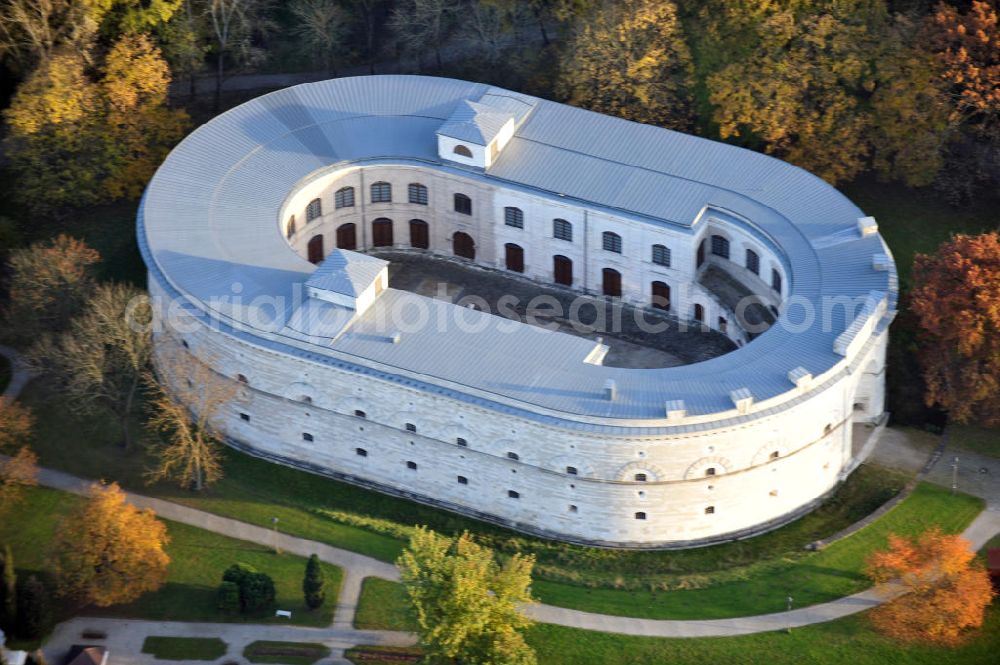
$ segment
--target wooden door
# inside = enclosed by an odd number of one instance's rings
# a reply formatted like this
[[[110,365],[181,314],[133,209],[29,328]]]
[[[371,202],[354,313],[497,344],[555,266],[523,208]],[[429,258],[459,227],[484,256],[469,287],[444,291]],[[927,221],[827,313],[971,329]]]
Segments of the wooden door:
[[[456,256],[471,259],[475,259],[475,245],[471,236],[463,232],[456,232],[453,236],[453,251]]]
[[[651,303],[654,308],[665,310],[670,310],[670,289],[667,284],[661,281],[653,281],[651,291]]]
[[[424,220],[414,219],[409,221],[410,235],[410,244],[412,248],[429,249],[429,229],[428,225]]]
[[[516,244],[508,242],[505,246],[505,258],[506,268],[511,271],[520,273],[524,273],[524,255],[523,248]]]
[[[572,286],[573,280],[573,265],[572,260],[567,257],[560,255],[553,256],[553,265],[554,279],[555,283],[568,286]]]
[[[384,247],[393,245],[393,225],[391,220],[384,218],[380,218],[372,221],[372,244],[376,247]]]
[[[338,227],[336,231],[336,246],[341,249],[354,250],[357,248],[356,233],[356,226],[352,223],[346,223]]]
[[[309,261],[314,264],[318,264],[322,262],[324,258],[323,236],[319,234],[312,237],[309,241],[307,247],[307,256]]]
[[[602,272],[602,286],[603,294],[607,296],[617,297],[621,297],[621,274],[617,271],[606,267]]]

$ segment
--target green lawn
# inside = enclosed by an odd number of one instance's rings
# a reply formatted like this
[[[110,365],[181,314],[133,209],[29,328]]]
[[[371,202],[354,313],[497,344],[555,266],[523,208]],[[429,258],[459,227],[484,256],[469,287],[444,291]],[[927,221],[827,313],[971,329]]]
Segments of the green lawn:
[[[589,548],[535,538],[260,460],[227,450],[224,480],[198,495],[166,484],[145,485],[142,471],[151,463],[143,449],[123,452],[116,429],[108,420],[80,419],[67,413],[58,396],[49,395],[45,384],[37,380],[29,386],[22,399],[39,415],[34,446],[43,464],[91,478],[114,478],[132,489],[267,527],[276,516],[283,531],[372,556],[385,561],[393,561],[404,547],[406,530],[419,523],[451,535],[467,529],[500,553],[527,552],[537,556],[537,577],[578,586],[643,589],[690,586],[745,576],[748,566],[777,559],[801,558],[804,544],[837,532],[872,511],[899,491],[907,479],[903,474],[864,465],[825,506],[781,529],[754,539],[707,548],[672,552],[627,551]]]
[[[373,577],[368,577],[363,580],[361,594],[354,620],[355,628],[363,630],[396,630],[415,631],[417,627],[416,620],[408,609],[408,601],[403,584]]]
[[[749,570],[745,578],[719,583],[704,588],[636,592],[610,589],[586,589],[540,580],[533,582],[533,593],[543,603],[606,614],[661,619],[705,619],[735,617],[783,610],[790,594],[798,607],[824,602],[859,591],[870,585],[862,572],[866,558],[872,551],[884,547],[889,533],[913,535],[936,523],[949,532],[960,532],[983,509],[981,500],[965,495],[952,496],[948,490],[929,484],[920,484],[914,493],[877,522],[821,551],[793,560],[776,560]],[[406,597],[400,584],[370,578],[365,580],[358,609],[358,627],[413,630],[405,610]]]
[[[993,457],[1000,457],[1000,428],[989,428],[972,425],[949,425],[949,445],[969,451]]]
[[[310,626],[330,625],[342,577],[341,568],[323,564],[328,586],[326,604],[316,612],[305,608],[301,587],[306,559],[286,554],[276,555],[265,546],[229,538],[189,526],[167,521],[171,541],[166,549],[171,558],[168,581],[162,589],[145,595],[132,603],[100,609],[88,608],[87,613],[157,620],[196,621],[241,621],[286,623],[287,619],[276,620],[273,616],[251,617],[222,615],[215,607],[215,591],[225,569],[234,562],[247,563],[272,576],[276,586],[278,607],[293,611],[292,623]],[[74,508],[82,499],[63,492],[42,488],[28,490],[25,501],[0,522],[0,543],[11,544],[19,573],[49,572],[48,546],[62,517]]]
[[[329,655],[331,651],[329,647],[318,643],[307,643],[272,641],[256,641],[246,647],[243,654],[248,661],[254,663],[281,663],[289,665],[309,665]]]
[[[163,660],[200,661],[213,661],[224,656],[228,648],[227,643],[218,638],[203,638],[156,636],[150,636],[145,639],[141,652],[153,655],[154,658]]]

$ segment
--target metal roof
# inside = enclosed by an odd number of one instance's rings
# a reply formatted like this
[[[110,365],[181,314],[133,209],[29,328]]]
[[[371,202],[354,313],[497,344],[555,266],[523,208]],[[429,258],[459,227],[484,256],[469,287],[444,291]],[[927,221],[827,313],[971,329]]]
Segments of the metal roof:
[[[335,248],[326,257],[306,282],[307,287],[329,291],[353,297],[361,295],[377,278],[380,272],[388,265],[388,261],[357,252]]]
[[[439,129],[438,133],[449,137],[483,146],[488,145],[499,133],[505,124],[513,119],[513,115],[486,104],[465,100],[458,104],[452,114]]]
[[[337,79],[291,87],[247,102],[198,128],[168,156],[149,184],[139,211],[139,243],[152,275],[206,318],[266,347],[406,383],[493,408],[577,424],[583,419],[593,431],[641,420],[664,422],[667,401],[682,401],[689,416],[733,411],[732,391],[747,390],[756,403],[779,396],[795,399],[789,372],[799,367],[816,377],[843,367],[844,357],[834,350],[834,341],[852,325],[842,306],[823,311],[824,296],[866,299],[871,292],[887,292],[889,313],[895,308],[895,273],[889,251],[877,233],[862,237],[856,225],[863,213],[832,186],[800,169],[767,156],[709,140],[618,119],[476,83],[420,76],[374,76]],[[665,369],[627,369],[588,364],[579,359],[584,341],[563,335],[537,336],[530,327],[512,334],[488,326],[474,337],[462,337],[460,354],[454,334],[404,333],[399,345],[353,336],[385,307],[416,297],[389,289],[331,345],[326,334],[341,320],[319,302],[304,308],[297,294],[317,269],[287,245],[277,217],[288,194],[305,179],[348,165],[414,164],[619,214],[629,218],[685,229],[708,216],[706,206],[780,249],[786,259],[788,301],[815,306],[815,322],[801,322],[802,308],[787,307],[776,325],[743,348],[708,361]],[[439,160],[435,133],[459,106],[488,97],[492,106],[502,99],[520,126],[495,163],[483,173]],[[873,255],[889,255],[889,269],[876,269]],[[614,380],[615,400],[605,397],[607,381]]]

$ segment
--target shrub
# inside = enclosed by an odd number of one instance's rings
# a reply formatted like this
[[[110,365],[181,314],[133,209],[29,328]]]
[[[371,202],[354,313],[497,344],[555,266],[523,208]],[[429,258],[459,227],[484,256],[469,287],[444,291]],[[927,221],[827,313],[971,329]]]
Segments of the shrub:
[[[316,609],[323,605],[325,601],[325,581],[323,571],[317,555],[313,554],[308,558],[303,581],[303,592],[306,605],[311,609]]]
[[[35,640],[45,636],[52,624],[52,614],[49,600],[50,592],[42,581],[37,576],[32,575],[19,586],[18,595],[18,630],[19,636],[25,639]]]
[[[274,604],[276,595],[274,583],[271,577],[246,564],[238,563],[229,567],[223,574],[223,584],[228,582],[237,586],[239,590],[239,604],[243,613],[257,613],[270,608]],[[220,595],[222,590],[220,586]]]

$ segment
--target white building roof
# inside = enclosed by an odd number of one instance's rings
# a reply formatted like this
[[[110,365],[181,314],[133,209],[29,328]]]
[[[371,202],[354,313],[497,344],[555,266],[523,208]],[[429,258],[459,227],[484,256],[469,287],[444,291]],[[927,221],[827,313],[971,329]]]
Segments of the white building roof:
[[[307,287],[328,291],[354,297],[361,295],[377,278],[380,272],[388,265],[388,261],[353,251],[336,248],[326,257],[305,283]]]
[[[450,116],[438,129],[438,133],[449,137],[483,146],[488,145],[500,132],[504,125],[513,119],[513,115],[493,106],[463,99],[456,107]]]
[[[824,296],[867,298],[873,292],[886,294],[889,315],[896,307],[895,268],[876,270],[872,256],[890,253],[877,232],[863,235],[856,224],[865,214],[829,184],[795,166],[761,154],[677,132],[634,123],[476,83],[420,76],[374,76],[336,79],[291,87],[257,98],[223,114],[195,130],[165,160],[147,187],[138,215],[138,242],[153,277],[175,296],[185,296],[191,310],[252,343],[473,402],[570,427],[638,427],[636,434],[650,433],[665,420],[667,401],[683,401],[688,416],[735,412],[731,391],[745,389],[753,398],[752,418],[768,411],[767,399],[800,395],[788,372],[799,367],[821,384],[830,372],[845,371],[847,360],[834,350],[834,341],[853,325],[840,306],[821,316]],[[570,344],[566,354],[556,353],[550,343],[520,348],[513,356],[493,328],[478,334],[475,361],[455,351],[447,335],[416,335],[398,345],[364,344],[345,333],[335,345],[308,344],[286,328],[297,306],[293,296],[317,269],[286,244],[277,216],[288,194],[306,178],[341,167],[384,163],[417,165],[638,220],[683,229],[712,214],[741,225],[786,256],[786,297],[815,308],[816,320],[807,325],[788,318],[803,308],[786,307],[776,325],[740,349],[701,363],[663,369],[629,369],[563,361],[578,354],[566,336],[552,336],[553,344]],[[483,172],[444,162],[438,157],[436,133],[456,111],[482,99],[505,104],[520,126],[495,163]],[[401,297],[388,289],[355,325]],[[605,399],[607,381],[614,380],[615,400]],[[242,286],[240,299],[230,297],[236,281]],[[322,333],[312,317],[309,330]]]

